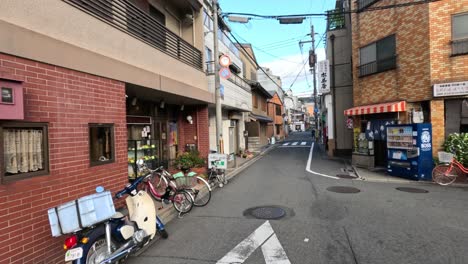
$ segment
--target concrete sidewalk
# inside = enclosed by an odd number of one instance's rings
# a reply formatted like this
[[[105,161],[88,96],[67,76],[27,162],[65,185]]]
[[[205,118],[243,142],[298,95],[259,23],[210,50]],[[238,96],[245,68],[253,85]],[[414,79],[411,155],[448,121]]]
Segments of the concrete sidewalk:
[[[398,183],[418,183],[418,181],[408,180],[408,179],[392,176],[387,173],[386,169],[382,168],[383,169],[376,169],[372,170],[355,166],[353,165],[352,167],[355,173],[358,178],[357,180],[367,181],[372,182],[377,182]],[[427,184],[427,181],[420,181],[422,182],[426,182]]]

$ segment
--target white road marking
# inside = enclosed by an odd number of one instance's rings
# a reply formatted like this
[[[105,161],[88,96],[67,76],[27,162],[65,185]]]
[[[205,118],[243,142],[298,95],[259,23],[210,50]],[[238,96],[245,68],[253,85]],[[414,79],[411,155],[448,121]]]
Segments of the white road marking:
[[[261,248],[265,259],[265,263],[270,264],[291,264],[291,263],[288,258],[276,235],[277,234],[273,234],[265,243]]]
[[[290,264],[290,262],[270,224],[269,221],[267,221],[259,227],[251,234],[247,238],[242,241],[233,249],[217,262],[217,264],[230,264],[234,263],[239,264],[244,263],[253,252],[259,247],[261,247],[265,260],[265,264]]]
[[[293,146],[295,146],[299,143],[297,142],[292,143]]]
[[[277,148],[310,148],[307,146],[302,146],[299,145],[295,146],[280,146]]]
[[[301,142],[301,146],[302,144],[303,146],[307,144],[307,142]]]
[[[283,146],[287,146],[291,143],[289,142],[285,143],[284,142]]]
[[[312,145],[310,149],[310,152],[307,164],[306,171],[313,174],[329,178],[338,179],[340,178],[333,176],[320,173],[310,170],[310,167],[312,159],[313,154],[314,142],[312,142]]]

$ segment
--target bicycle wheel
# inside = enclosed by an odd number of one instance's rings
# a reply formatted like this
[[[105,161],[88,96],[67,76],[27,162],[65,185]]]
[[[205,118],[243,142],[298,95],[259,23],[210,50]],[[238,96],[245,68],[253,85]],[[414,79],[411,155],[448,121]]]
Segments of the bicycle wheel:
[[[166,193],[168,185],[168,182],[166,178],[162,176],[158,173],[154,173],[153,175],[148,182],[149,183],[145,186],[147,187],[147,192],[151,193],[151,195],[155,200],[159,202],[161,201],[161,197]]]
[[[184,190],[176,190],[172,198],[172,202],[175,209],[180,213],[186,213],[190,212],[194,204],[193,203],[193,199],[191,194]]]
[[[224,171],[219,171],[218,170],[217,175],[218,186],[221,188],[226,184],[227,184],[227,182]]]
[[[197,180],[197,184],[191,188],[194,198],[194,206],[201,207],[207,205],[211,198],[211,188],[208,182],[204,179],[198,176],[196,178]]]
[[[448,165],[437,165],[433,170],[432,175],[433,181],[440,185],[444,185],[442,186],[448,185],[454,182],[459,174],[459,170],[457,167],[453,166],[450,172],[446,172],[449,170],[450,166]]]

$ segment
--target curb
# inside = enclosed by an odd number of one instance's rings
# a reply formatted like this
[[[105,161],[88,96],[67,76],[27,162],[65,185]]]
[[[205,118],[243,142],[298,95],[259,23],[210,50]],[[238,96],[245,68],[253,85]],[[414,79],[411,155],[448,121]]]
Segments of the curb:
[[[393,179],[390,181],[387,179],[368,179],[360,175],[360,174],[354,165],[351,165],[355,174],[356,174],[358,178],[356,180],[371,182],[388,183],[420,183],[422,182],[406,180],[402,179]]]
[[[440,186],[436,183],[432,181],[414,181],[402,179],[393,179],[389,181],[388,179],[368,179],[359,175],[359,173],[354,165],[350,166],[353,168],[354,172],[357,176],[358,178],[354,180],[357,180],[369,182],[388,183],[392,183],[396,184],[400,183],[401,184],[418,184],[433,185]],[[440,187],[445,187],[464,188],[468,188],[468,184],[460,183],[453,183],[447,186],[442,186]]]

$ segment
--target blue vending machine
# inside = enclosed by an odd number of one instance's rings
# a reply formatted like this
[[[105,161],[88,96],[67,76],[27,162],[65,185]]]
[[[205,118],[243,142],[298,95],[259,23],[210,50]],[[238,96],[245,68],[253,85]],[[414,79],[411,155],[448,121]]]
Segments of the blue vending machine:
[[[420,124],[392,125],[387,126],[387,145],[388,161],[387,170],[390,175],[402,177],[415,180],[432,180],[433,159],[432,154],[432,128],[430,123],[424,123]]]

